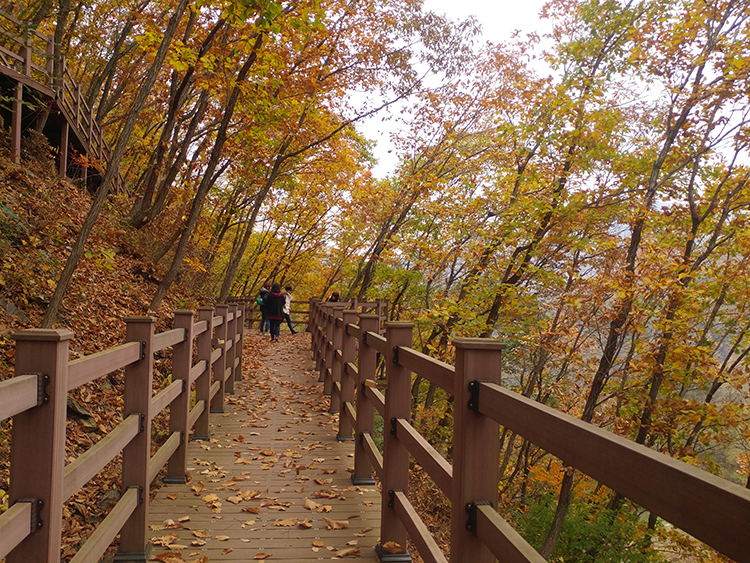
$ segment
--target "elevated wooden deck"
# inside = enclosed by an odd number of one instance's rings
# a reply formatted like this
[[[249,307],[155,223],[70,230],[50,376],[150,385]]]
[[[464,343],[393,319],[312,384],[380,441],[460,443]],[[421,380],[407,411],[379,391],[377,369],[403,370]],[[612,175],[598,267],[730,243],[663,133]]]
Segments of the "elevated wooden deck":
[[[259,369],[246,368],[242,382],[235,382],[235,395],[227,395],[225,413],[212,415],[212,439],[208,441],[191,441],[188,448],[189,486],[176,484],[163,487],[151,505],[152,554],[168,560],[167,552],[175,551],[175,560],[193,561],[204,556],[211,561],[248,561],[266,558],[270,561],[300,561],[352,557],[367,561],[377,561],[374,550],[380,531],[380,496],[375,486],[353,487],[350,477],[353,466],[353,442],[337,442],[337,415],[328,414],[329,403],[310,358],[308,333],[293,335],[283,332],[280,343],[272,344],[263,339],[263,364]],[[246,346],[257,346],[261,337],[254,331],[246,336]],[[164,527],[166,519],[174,521],[176,527]]]

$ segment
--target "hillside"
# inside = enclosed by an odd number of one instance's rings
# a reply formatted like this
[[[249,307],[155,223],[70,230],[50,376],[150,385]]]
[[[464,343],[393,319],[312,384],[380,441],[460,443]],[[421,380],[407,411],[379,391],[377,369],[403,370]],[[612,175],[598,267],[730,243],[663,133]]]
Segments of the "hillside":
[[[56,175],[51,151],[44,138],[26,142],[21,167],[8,162],[8,134],[0,131],[0,380],[12,376],[14,353],[12,334],[17,331],[38,326],[62,264],[90,205],[90,195],[73,183]],[[155,266],[148,256],[149,240],[134,240],[118,223],[117,210],[115,205],[102,215],[89,241],[86,254],[76,272],[56,326],[70,329],[76,335],[71,344],[71,359],[123,343],[125,332],[124,317],[135,315],[156,314],[160,331],[171,327],[170,311],[177,308],[195,307],[211,302],[208,295],[190,291],[183,285],[176,285],[157,313],[146,309],[156,286]],[[122,393],[122,374],[115,373],[106,378],[72,391],[69,402],[67,455],[71,459],[79,455],[115,426]],[[117,472],[111,464],[68,502],[64,550],[76,546],[82,535],[101,519],[115,494]],[[10,431],[9,422],[5,420],[0,428],[0,512],[7,506],[7,499]],[[162,359],[156,362],[157,381],[168,376],[159,366],[169,363]],[[164,440],[158,431],[154,437],[155,445]],[[166,430],[162,420],[160,431]]]

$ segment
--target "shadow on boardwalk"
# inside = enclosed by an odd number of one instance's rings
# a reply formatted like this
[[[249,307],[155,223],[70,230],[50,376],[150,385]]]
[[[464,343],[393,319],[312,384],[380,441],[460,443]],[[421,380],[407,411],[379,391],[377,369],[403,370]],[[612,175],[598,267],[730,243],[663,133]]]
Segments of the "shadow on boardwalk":
[[[242,382],[235,383],[235,394],[227,396],[225,413],[211,415],[213,438],[208,442],[192,441],[188,453],[189,485],[169,485],[162,488],[151,506],[151,535],[154,546],[151,559],[172,563],[218,561],[303,561],[343,557],[375,562],[374,546],[379,538],[380,505],[376,487],[352,487],[349,470],[353,467],[353,442],[336,442],[337,416],[328,415],[328,399],[321,395],[322,386],[310,358],[309,335],[281,333],[281,343],[269,344],[254,331],[246,336],[245,348],[261,348],[261,366],[245,368]]]

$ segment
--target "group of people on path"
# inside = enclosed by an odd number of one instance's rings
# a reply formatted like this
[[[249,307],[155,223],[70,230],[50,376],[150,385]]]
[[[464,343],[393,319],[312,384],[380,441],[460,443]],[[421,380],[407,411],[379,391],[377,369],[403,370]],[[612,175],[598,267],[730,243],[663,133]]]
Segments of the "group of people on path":
[[[261,319],[260,332],[265,333],[267,329],[273,342],[278,342],[280,333],[280,327],[283,321],[286,321],[292,335],[296,333],[292,325],[290,314],[291,312],[292,290],[292,286],[286,286],[284,291],[282,292],[280,284],[276,283],[272,285],[267,282],[260,291],[258,299],[258,303],[261,313]]]

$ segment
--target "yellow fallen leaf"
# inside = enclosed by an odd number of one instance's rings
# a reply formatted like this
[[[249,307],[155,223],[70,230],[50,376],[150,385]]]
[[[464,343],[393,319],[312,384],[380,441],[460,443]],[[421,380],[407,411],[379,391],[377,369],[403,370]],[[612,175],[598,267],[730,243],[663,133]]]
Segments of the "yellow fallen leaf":
[[[231,496],[227,498],[228,503],[229,502],[231,502],[234,504],[238,504],[243,501],[243,498],[240,496]]]
[[[272,554],[268,553],[257,553],[254,558],[256,560],[264,560],[272,556]]]
[[[392,541],[388,541],[381,546],[383,552],[391,554],[401,553],[405,553],[407,549],[405,549],[397,543]]]
[[[230,539],[230,537],[225,535],[218,535],[214,538],[220,541],[226,541]]]
[[[312,523],[311,523],[306,519],[302,520],[304,521],[299,522],[299,527],[310,529],[308,528],[312,528]]]
[[[202,546],[206,545],[207,542],[204,540],[196,539],[191,541],[191,546]]]
[[[352,547],[342,550],[338,551],[336,555],[337,558],[343,558],[349,556],[359,556],[360,552],[359,548]]]
[[[169,494],[168,493],[167,498],[171,500],[175,500],[178,498],[178,494],[174,493],[173,494]]]
[[[274,524],[272,525],[279,527],[291,527],[297,524],[298,520],[298,518],[287,518],[289,519],[280,520],[276,520]]]
[[[306,498],[304,502],[304,508],[312,511],[318,509],[321,505],[313,501],[308,498]]]
[[[198,538],[208,538],[212,537],[212,535],[204,530],[193,530],[193,535]]]
[[[221,553],[223,554],[221,555],[225,555],[232,552],[233,550],[233,548],[224,548]]]

